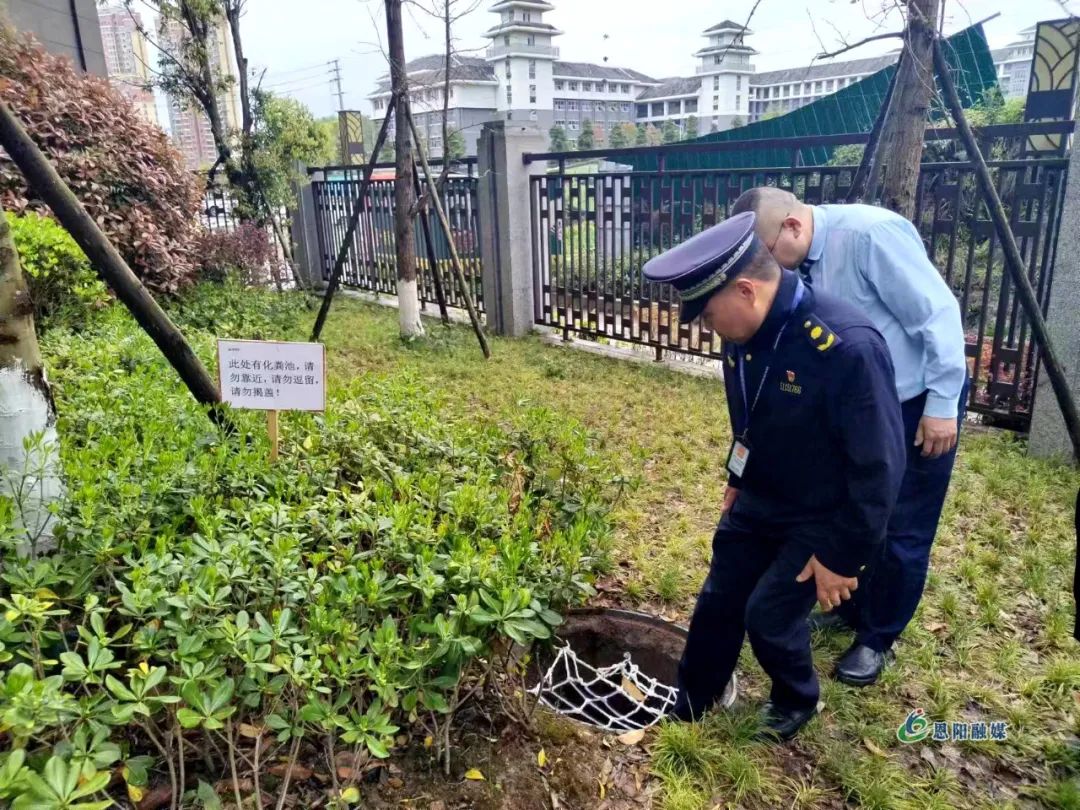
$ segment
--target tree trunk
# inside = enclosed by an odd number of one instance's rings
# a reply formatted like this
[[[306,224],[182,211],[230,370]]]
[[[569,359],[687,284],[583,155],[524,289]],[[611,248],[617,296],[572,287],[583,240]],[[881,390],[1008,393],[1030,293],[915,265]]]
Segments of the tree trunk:
[[[47,505],[62,495],[59,465],[55,407],[46,377],[34,326],[32,302],[21,269],[10,227],[4,213],[0,209],[0,493],[13,499],[21,530],[25,533],[25,540],[20,543],[20,553],[34,554],[51,546],[53,520]]]
[[[396,130],[395,135],[396,165],[395,192],[395,233],[397,268],[397,289],[399,308],[399,326],[402,338],[418,337],[424,334],[419,305],[413,216],[414,196],[413,178],[414,166],[408,114],[407,82],[402,27],[402,0],[385,0],[392,90],[398,100],[395,111]]]
[[[939,13],[940,0],[906,0],[907,16],[904,57],[898,64],[896,82],[887,119],[884,123],[878,153],[884,157],[881,200],[882,205],[908,218],[914,217],[918,176],[930,98],[934,87],[933,44]]]

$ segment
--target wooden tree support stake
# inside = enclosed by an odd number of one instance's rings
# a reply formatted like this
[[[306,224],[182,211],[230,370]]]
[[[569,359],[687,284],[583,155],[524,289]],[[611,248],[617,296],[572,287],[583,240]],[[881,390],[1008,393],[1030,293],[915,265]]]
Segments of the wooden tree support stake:
[[[367,193],[375,167],[388,132],[389,124],[392,119],[398,99],[392,95],[387,106],[387,111],[368,162],[365,168],[354,208],[333,268],[309,342],[318,342],[332,303],[333,298],[340,284],[340,278],[362,214],[365,208]]]
[[[434,285],[441,319],[444,325],[449,325],[450,321],[447,308],[447,303],[441,273],[438,264],[429,213],[425,204],[419,211],[421,227],[424,237],[430,271]],[[422,200],[423,192],[417,169],[414,162],[413,171],[415,193],[418,201]],[[452,235],[447,233],[447,239],[451,241]],[[444,165],[448,165],[447,161]]]
[[[274,464],[279,458],[279,410],[269,410],[266,412],[267,420],[268,434],[270,447],[269,454],[269,461]]]
[[[198,402],[213,406],[220,404],[220,396],[217,386],[189,345],[183,335],[146,289],[25,130],[9,107],[0,101],[0,143],[41,199],[48,205],[60,223],[71,235],[84,252],[95,269],[163,353]],[[218,425],[231,430],[233,425],[219,407],[211,407],[208,414]]]
[[[471,323],[485,358],[490,358],[491,352],[465,278],[461,261],[452,237],[452,231],[424,153],[410,109],[406,106],[406,115],[421,164],[429,193],[430,203],[434,208],[447,237],[452,267],[468,312]]]

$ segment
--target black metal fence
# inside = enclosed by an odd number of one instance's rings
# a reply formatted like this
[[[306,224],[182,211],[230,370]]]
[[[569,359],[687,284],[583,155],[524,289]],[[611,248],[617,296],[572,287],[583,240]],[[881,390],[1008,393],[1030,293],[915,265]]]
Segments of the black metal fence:
[[[238,222],[235,212],[235,202],[227,185],[216,183],[204,191],[199,213],[200,223],[209,230],[216,232],[221,231],[230,232],[236,229]],[[205,183],[205,176],[199,176]]]
[[[721,352],[720,340],[698,323],[678,324],[678,304],[668,288],[645,282],[640,269],[647,259],[726,217],[735,198],[751,187],[768,184],[787,188],[808,203],[844,202],[852,182],[855,166],[787,166],[764,169],[664,171],[662,156],[677,149],[660,149],[659,171],[579,172],[566,166],[573,152],[526,156],[529,161],[549,160],[556,166],[546,174],[531,177],[535,322],[585,336],[653,347],[658,357],[666,350],[713,358]],[[1029,327],[1005,272],[1003,255],[975,180],[973,166],[953,143],[951,131],[929,131],[927,155],[943,159],[922,164],[914,220],[931,257],[958,298],[963,318],[973,384],[969,408],[996,424],[1022,429],[1028,426],[1039,360]],[[1052,268],[1067,165],[1062,155],[1009,159],[1027,152],[1031,135],[1071,131],[1072,122],[987,128],[981,133],[994,175],[1044,311],[1050,294]],[[793,156],[814,138],[789,139]]]
[[[441,198],[451,229],[448,235],[433,210],[429,217],[433,244],[429,246],[419,222],[415,223],[419,297],[423,305],[436,301],[434,282],[430,271],[432,254],[440,273],[449,306],[464,308],[465,304],[451,269],[449,243],[451,238],[462,261],[465,278],[478,309],[483,310],[477,195],[476,158],[468,158],[461,161],[447,179]],[[341,280],[342,285],[374,293],[396,295],[397,269],[394,232],[394,179],[374,179],[369,187],[363,205],[359,226],[354,234]],[[344,242],[349,220],[357,203],[362,173],[355,166],[310,169],[322,278],[328,281],[341,246]],[[382,167],[392,169],[392,163]]]

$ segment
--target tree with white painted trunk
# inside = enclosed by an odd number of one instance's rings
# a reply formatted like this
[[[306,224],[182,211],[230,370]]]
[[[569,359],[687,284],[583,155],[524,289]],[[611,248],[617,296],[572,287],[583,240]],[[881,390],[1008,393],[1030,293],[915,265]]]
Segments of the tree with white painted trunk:
[[[399,310],[399,325],[401,337],[406,339],[424,336],[424,328],[421,320],[417,281],[417,267],[415,247],[414,214],[415,193],[413,176],[414,162],[408,118],[408,89],[402,27],[402,0],[385,0],[387,24],[387,33],[392,90],[398,101],[395,110],[395,139],[396,167],[394,216],[397,268],[397,291]]]
[[[48,506],[62,495],[56,427],[56,412],[37,341],[31,300],[7,219],[0,210],[0,495],[10,499],[14,510],[13,525],[18,526],[23,535],[15,538],[22,552],[34,554],[51,546],[53,517]]]

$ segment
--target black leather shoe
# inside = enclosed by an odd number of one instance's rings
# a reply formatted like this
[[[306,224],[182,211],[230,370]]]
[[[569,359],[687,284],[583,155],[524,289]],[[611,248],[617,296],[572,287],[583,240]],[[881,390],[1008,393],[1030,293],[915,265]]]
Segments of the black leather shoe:
[[[856,642],[839,659],[836,666],[835,677],[841,682],[855,686],[867,686],[876,682],[887,661],[892,658],[891,652],[879,652]]]
[[[827,613],[819,611],[811,613],[807,620],[810,631],[825,631],[829,632],[852,629],[846,620],[837,612],[831,612]]]
[[[802,727],[806,725],[817,713],[817,706],[805,709],[788,709],[777,706],[770,701],[765,703],[760,713],[761,728],[755,736],[758,741],[769,742],[779,742],[791,740]]]

